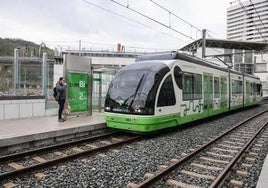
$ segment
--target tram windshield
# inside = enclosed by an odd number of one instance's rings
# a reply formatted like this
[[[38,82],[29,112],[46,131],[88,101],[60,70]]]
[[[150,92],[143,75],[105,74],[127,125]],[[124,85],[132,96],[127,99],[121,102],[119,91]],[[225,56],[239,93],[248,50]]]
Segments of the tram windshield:
[[[161,79],[163,72],[159,71],[159,67],[166,68],[168,67],[161,62],[161,66],[158,64],[144,64],[138,63],[124,68],[117,73],[115,77],[110,86],[109,90],[107,94],[105,105],[105,110],[110,111],[124,113],[152,114],[153,112],[155,95],[156,91],[156,85],[158,85]],[[156,68],[158,65],[158,69]]]

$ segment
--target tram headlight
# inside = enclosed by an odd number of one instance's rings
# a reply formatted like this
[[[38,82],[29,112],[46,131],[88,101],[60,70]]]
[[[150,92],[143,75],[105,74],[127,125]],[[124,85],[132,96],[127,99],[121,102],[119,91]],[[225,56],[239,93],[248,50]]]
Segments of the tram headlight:
[[[141,109],[135,109],[134,111],[137,113],[141,113]]]
[[[107,111],[110,111],[112,109],[109,107],[105,107],[106,112]]]
[[[144,113],[144,111],[143,108],[142,110],[143,106],[141,101],[136,101],[132,104],[132,108],[135,113]]]
[[[136,104],[133,105],[133,109],[135,110],[140,109],[141,105],[136,103]]]

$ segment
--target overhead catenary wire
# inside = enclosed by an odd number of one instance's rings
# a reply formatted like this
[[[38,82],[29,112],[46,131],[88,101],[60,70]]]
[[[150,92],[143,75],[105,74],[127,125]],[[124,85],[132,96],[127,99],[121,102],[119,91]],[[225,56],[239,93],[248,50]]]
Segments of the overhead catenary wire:
[[[192,37],[185,34],[171,27],[170,26],[163,23],[144,14],[136,10],[129,7],[129,5],[127,5],[127,6],[118,2],[114,0],[110,0],[113,2],[119,5],[132,11],[152,21],[165,27],[183,36],[192,40],[194,39]]]
[[[174,16],[185,23],[191,27],[191,29],[193,28],[195,29],[201,33],[202,33],[202,29],[201,29],[196,26],[195,26],[179,16],[169,10],[163,6],[153,0],[149,0],[156,5],[169,13],[169,14]],[[211,33],[215,35],[219,35],[214,32],[208,29],[206,29],[208,33]],[[220,37],[225,38],[225,37],[220,36]],[[211,38],[213,38],[212,35]]]
[[[168,15],[172,15],[179,19],[190,26],[191,28],[195,28],[197,31],[202,32],[201,29],[193,25],[184,19],[171,12],[171,11],[167,9],[158,3],[157,4],[154,0],[150,0],[150,1],[167,12],[170,14]],[[214,48],[213,49],[214,51],[219,53],[223,53],[221,51],[217,50]],[[209,30],[207,30],[207,31],[212,33],[216,35],[215,33]],[[212,39],[213,37],[207,33],[207,35],[211,37]],[[220,44],[219,45],[220,47]]]
[[[169,33],[164,32],[156,29],[143,23],[139,22],[135,20],[122,15],[110,10],[100,6],[94,3],[90,2],[86,0],[80,0],[83,1],[85,3],[98,8],[108,12],[117,16],[121,17],[130,21],[138,24],[153,30],[163,34],[168,35],[168,36],[177,40],[179,40],[183,42],[186,42],[182,40],[182,39],[169,34]]]
[[[104,10],[114,14],[118,16],[120,16],[131,21],[135,21],[134,22],[142,25],[146,27],[148,27],[148,25],[146,25],[142,23],[138,22],[135,20],[128,18],[110,10],[102,7],[98,5],[93,3],[86,0],[80,0],[82,1],[92,5],[96,7]],[[199,31],[200,31],[200,29],[192,24],[191,24],[184,19],[178,16],[167,9],[163,6],[158,3],[157,3],[153,0],[149,0],[153,3],[159,7],[163,9],[169,13],[169,15],[173,15],[177,18],[181,20],[193,28],[194,28]],[[131,48],[148,49],[152,50],[152,48],[136,47],[123,45],[127,48],[127,47]],[[126,9],[127,8],[129,8],[129,1],[127,1]],[[109,46],[115,46],[112,44],[113,45],[108,44],[104,44],[104,45]],[[155,30],[156,29],[149,26],[151,29]],[[82,43],[91,43],[89,42],[85,42],[85,41]],[[94,44],[97,45],[103,45],[101,44]],[[112,0],[112,1],[117,3],[116,1]],[[215,49],[214,50],[218,52],[220,52]],[[158,31],[159,32],[163,33],[164,32]],[[211,32],[210,30],[207,31]],[[210,36],[209,33],[208,36]],[[166,32],[165,34],[167,34]],[[172,35],[171,37],[173,37]],[[211,38],[213,38],[212,36]]]
[[[178,33],[183,36],[188,38],[192,40],[194,40],[193,37],[179,31],[171,27],[171,23],[169,21],[169,25],[163,23],[144,14],[138,11],[131,8],[130,9],[129,1],[126,2],[126,5],[123,4],[118,2],[115,0],[110,0],[114,3],[130,10],[144,17],[161,25]],[[169,16],[173,15],[174,16],[182,21],[191,27],[191,29],[193,28],[197,30],[199,32],[201,32],[201,29],[200,29],[172,12],[163,6],[153,0],[150,0],[151,2],[159,7],[169,13]],[[100,6],[86,0],[80,0],[82,1],[109,12],[134,22],[150,28],[157,31],[162,33],[163,32],[144,24],[136,21],[114,12],[110,10],[104,8]],[[210,30],[207,31],[211,32]],[[174,38],[174,36],[171,36],[172,37]],[[168,33],[164,33],[165,34],[167,34]],[[168,35],[170,36],[169,34]]]
[[[149,19],[155,22],[172,30],[178,32],[184,36],[185,36],[193,40],[193,38],[192,37],[187,35],[172,28],[171,26],[170,19],[169,21],[169,25],[164,24],[148,16],[141,13],[140,12],[129,7],[129,3],[128,1],[126,7],[124,4],[120,3],[115,0],[110,0],[113,2],[119,5],[132,11]],[[184,19],[175,14],[163,6],[153,0],[150,0],[151,2],[165,11],[169,14],[169,18],[172,14],[174,16],[185,23],[191,27],[191,31],[193,27],[195,29],[199,32],[202,32],[201,29],[195,26]],[[212,33],[214,33],[210,31],[210,30],[208,31]],[[217,52],[219,52],[218,50]]]
[[[166,11],[170,14],[175,16],[177,18],[184,22],[190,26],[201,32],[201,30],[197,27],[191,24],[184,19],[171,12],[171,11],[167,9],[163,6],[158,3],[157,3],[153,0],[149,0],[153,3],[159,7]],[[252,2],[252,0],[249,1],[251,2],[254,8],[257,15],[258,15],[259,19],[262,24],[264,29],[266,29],[258,13],[253,3]],[[212,39],[216,39],[209,34],[210,33],[211,33],[215,35],[217,35],[216,33],[210,30],[207,30],[208,34],[207,32],[207,36],[211,37]],[[218,50],[213,49],[216,51]],[[267,32],[268,34],[268,31],[266,30]]]
[[[197,27],[193,25],[184,19],[178,16],[172,12],[161,5],[153,0],[150,0],[150,1],[162,9],[169,13],[169,14],[174,16],[179,19],[193,28],[194,28],[199,31],[202,32],[201,29],[200,29]]]

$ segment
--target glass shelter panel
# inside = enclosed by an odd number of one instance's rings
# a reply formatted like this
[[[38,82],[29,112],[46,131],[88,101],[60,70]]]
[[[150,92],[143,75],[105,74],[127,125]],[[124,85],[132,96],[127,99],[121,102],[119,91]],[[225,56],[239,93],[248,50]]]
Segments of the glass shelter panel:
[[[101,107],[104,107],[105,98],[111,82],[114,77],[114,75],[112,74],[103,73],[99,74],[95,73],[93,75],[93,81],[92,102],[93,108],[94,108],[99,105],[99,99],[101,96]]]

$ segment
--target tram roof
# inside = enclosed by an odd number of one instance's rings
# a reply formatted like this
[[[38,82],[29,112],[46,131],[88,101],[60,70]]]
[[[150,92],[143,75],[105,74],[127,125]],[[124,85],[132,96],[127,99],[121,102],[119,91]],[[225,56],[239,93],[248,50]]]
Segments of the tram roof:
[[[143,55],[136,58],[136,62],[152,60],[160,60],[158,61],[165,60],[179,60],[177,59],[183,60],[200,65],[201,65],[212,68],[227,72],[228,71],[229,71],[236,74],[241,75],[243,74],[253,78],[257,78],[253,75],[250,75],[236,71],[236,70],[229,69],[221,66],[212,62],[199,58],[195,56],[180,52],[176,51],[173,51],[169,52],[161,52]]]
[[[258,42],[240,41],[231,40],[213,39],[206,39],[206,47],[215,48],[234,49],[247,50],[251,50],[260,51],[264,50],[268,48],[268,44],[266,43]],[[197,49],[202,46],[202,39],[199,39],[185,46],[180,49],[181,51],[185,51],[196,52]]]

